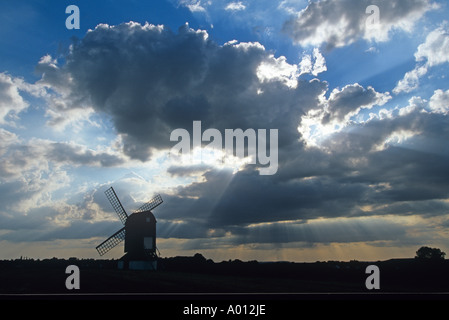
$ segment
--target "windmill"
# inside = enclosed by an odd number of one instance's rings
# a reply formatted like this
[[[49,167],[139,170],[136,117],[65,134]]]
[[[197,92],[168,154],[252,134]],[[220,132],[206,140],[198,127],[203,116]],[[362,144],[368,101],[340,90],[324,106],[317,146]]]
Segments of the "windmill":
[[[102,256],[123,241],[125,241],[124,250],[127,253],[120,259],[119,268],[129,267],[131,269],[156,269],[157,254],[158,250],[156,246],[156,220],[151,211],[163,202],[162,198],[159,194],[128,216],[113,188],[111,187],[105,191],[106,196],[110,202],[124,226],[95,248],[101,256]]]

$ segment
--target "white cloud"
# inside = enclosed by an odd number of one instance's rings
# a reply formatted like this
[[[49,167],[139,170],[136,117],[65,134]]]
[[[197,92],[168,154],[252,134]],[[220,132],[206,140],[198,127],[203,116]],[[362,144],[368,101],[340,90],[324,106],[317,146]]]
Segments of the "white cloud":
[[[439,65],[445,63],[449,62],[449,29],[448,23],[445,23],[439,27],[428,34],[424,43],[419,46],[415,55],[416,61],[425,61],[427,66],[431,67]]]
[[[369,48],[364,52],[371,53],[377,53],[380,51],[375,47],[371,47]]]
[[[274,81],[279,81],[285,84],[287,87],[294,88],[297,86],[298,66],[296,65],[289,64],[284,56],[278,57],[280,58],[275,58],[274,55],[270,55],[268,58],[261,62],[261,63],[257,69],[257,76],[261,82]]]
[[[447,114],[449,111],[449,90],[445,91],[439,89],[434,92],[434,93],[429,102],[429,106],[430,108],[433,112]]]
[[[230,11],[238,11],[245,10],[246,8],[246,7],[242,2],[238,1],[239,2],[232,2],[226,5],[225,10]]]
[[[127,160],[119,151],[112,148],[98,147],[98,150],[90,149],[82,145],[71,142],[59,142],[48,140],[34,138],[28,141],[22,141],[17,135],[0,128],[0,136],[3,140],[0,144],[0,156],[2,156],[2,161],[0,164],[0,177],[7,181],[14,180],[29,175],[40,175],[49,171],[50,169],[55,170],[69,164],[71,168],[79,166],[98,167],[111,167],[121,165]]]
[[[28,108],[29,104],[24,100],[20,94],[18,84],[17,82],[20,81],[15,79],[11,76],[5,73],[0,73],[0,124],[7,124],[5,123],[13,124],[14,120],[17,120],[18,114]]]
[[[59,68],[56,60],[49,55],[45,55],[40,60],[36,68],[36,72],[41,75],[41,79],[33,84],[27,82],[20,78],[16,78],[11,76],[6,73],[0,73],[0,124],[6,124],[15,126],[20,113],[28,109],[30,103],[23,98],[23,93],[27,93],[34,98],[38,98],[39,102],[44,101],[46,107],[45,114],[49,119],[47,125],[59,131],[64,130],[66,126],[71,125],[79,131],[83,128],[82,124],[87,122],[92,125],[97,125],[90,120],[93,110],[87,106],[82,101],[71,98],[70,81],[68,75]]]
[[[58,142],[42,139],[32,138],[27,141],[4,129],[0,128],[0,200],[3,204],[0,214],[1,238],[12,240],[22,238],[25,228],[28,237],[27,241],[32,241],[42,237],[48,237],[59,228],[69,226],[77,220],[84,219],[93,221],[101,211],[95,204],[69,203],[68,198],[85,184],[93,183],[88,179],[82,178],[80,183],[79,177],[73,172],[80,168],[104,168],[122,166],[126,160],[119,151],[112,148],[100,147],[93,149],[71,142]],[[72,236],[78,237],[80,233],[73,232]]]
[[[300,69],[299,75],[304,74],[311,74],[315,76],[316,76],[321,73],[327,71],[327,68],[325,59],[318,48],[314,48],[312,57],[310,54],[304,54],[302,59],[300,63],[299,64],[299,71]]]
[[[430,68],[449,62],[449,35],[448,24],[445,23],[428,34],[425,42],[418,47],[415,57],[417,64],[415,68],[405,74],[403,79],[400,80],[394,89],[393,92],[397,94],[403,92],[410,92],[418,88],[420,80],[423,76],[427,74]]]
[[[419,66],[412,70],[407,72],[404,76],[404,78],[399,81],[393,91],[396,94],[403,92],[409,93],[410,92],[418,88],[419,84],[419,79],[426,74],[427,74],[428,70],[427,66]]]
[[[298,77],[304,74],[311,74],[315,76],[323,72],[327,71],[327,68],[325,59],[318,48],[314,48],[312,55],[304,53],[301,62],[297,65],[288,63],[286,57],[282,56],[275,58],[272,54],[262,61],[257,70],[257,76],[261,82],[278,81],[283,83],[290,88],[296,88],[298,84]]]
[[[312,74],[316,76],[320,73],[327,71],[327,68],[325,59],[322,55],[318,48],[315,48],[313,51],[313,56],[315,60],[314,66],[313,67]]]
[[[186,7],[192,12],[206,12],[206,10],[204,4],[201,3],[201,0],[180,0],[179,4]]]
[[[84,128],[86,123],[87,123],[93,126],[99,126],[91,120],[91,116],[94,114],[94,110],[90,107],[80,108],[69,108],[65,106],[67,100],[56,97],[50,96],[47,100],[47,108],[45,112],[45,116],[50,119],[45,124],[50,127],[59,132],[63,131],[69,126],[71,126],[74,132],[78,133]]]
[[[428,102],[420,97],[413,96],[415,97],[413,97],[409,99],[409,103],[406,107],[399,108],[399,116],[404,116],[418,110],[424,110]],[[391,111],[391,115],[392,117],[392,113]]]
[[[75,132],[80,132],[86,123],[90,125],[99,126],[90,119],[93,114],[93,109],[88,105],[87,101],[80,99],[74,98],[71,90],[72,80],[69,74],[60,69],[57,59],[54,59],[50,54],[42,56],[34,71],[41,75],[41,79],[34,84],[29,90],[33,94],[45,100],[46,105],[45,116],[50,119],[45,124],[57,131],[62,132],[70,125]],[[106,25],[101,25],[102,28],[110,28]]]

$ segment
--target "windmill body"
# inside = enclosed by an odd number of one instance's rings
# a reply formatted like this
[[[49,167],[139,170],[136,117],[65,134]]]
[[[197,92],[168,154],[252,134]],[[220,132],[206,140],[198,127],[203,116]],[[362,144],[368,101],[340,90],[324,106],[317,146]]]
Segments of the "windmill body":
[[[119,268],[142,269],[156,269],[157,264],[158,252],[156,245],[156,220],[151,210],[155,208],[163,202],[161,196],[158,195],[148,202],[143,205],[133,213],[128,216],[116,194],[112,187],[105,191],[106,195],[121,221],[125,226],[96,247],[98,253],[102,256],[124,240],[125,242],[124,250],[126,254],[119,260]]]
[[[130,259],[137,259],[137,260],[157,258],[156,249],[156,219],[150,210],[138,213],[134,213],[129,216],[125,224],[126,233],[125,234],[125,246],[124,250]]]

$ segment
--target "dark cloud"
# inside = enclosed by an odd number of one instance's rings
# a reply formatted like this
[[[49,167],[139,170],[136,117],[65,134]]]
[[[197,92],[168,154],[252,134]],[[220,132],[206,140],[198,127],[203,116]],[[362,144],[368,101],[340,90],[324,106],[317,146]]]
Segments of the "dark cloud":
[[[177,128],[191,130],[194,119],[202,121],[203,128],[215,128],[221,131],[228,128],[257,129],[281,128],[279,134],[280,146],[291,143],[297,136],[296,128],[303,113],[316,105],[318,98],[327,88],[327,84],[319,81],[300,81],[295,89],[290,88],[280,81],[261,82],[257,72],[260,64],[276,59],[258,43],[229,43],[221,46],[209,39],[207,33],[184,26],[175,33],[163,26],[142,25],[132,22],[114,26],[99,25],[71,48],[64,65],[57,69],[51,68],[52,72],[60,72],[70,80],[64,89],[72,103],[65,103],[66,107],[92,106],[96,111],[110,116],[117,131],[122,137],[124,152],[132,158],[147,160],[155,149],[167,149],[175,145],[169,139],[171,131]]]
[[[49,207],[44,207],[44,208],[32,210],[32,213],[28,215],[15,213],[15,214],[8,213],[4,211],[0,211],[0,225],[2,226],[2,230],[15,231],[23,232],[27,233],[30,230],[35,229],[46,228],[50,218],[60,213],[56,209]],[[13,210],[7,210],[10,212]]]
[[[356,113],[362,108],[370,108],[374,105],[383,105],[388,100],[389,94],[378,94],[372,87],[364,88],[358,84],[354,84],[352,85],[346,85],[342,90],[334,89],[328,100],[328,106],[327,113],[323,118],[323,123],[327,123],[334,118],[340,121],[344,121],[346,116]]]
[[[225,235],[223,231],[221,232],[212,232],[210,228],[202,222],[198,221],[190,221],[188,222],[184,221],[180,222],[174,221],[168,221],[164,219],[157,219],[157,227],[158,237],[165,238],[193,239],[214,237],[220,236],[221,237]]]
[[[2,240],[6,240],[14,242],[52,241],[59,239],[84,239],[96,237],[102,237],[106,238],[121,228],[116,223],[109,221],[104,221],[93,223],[87,222],[83,220],[75,220],[64,226],[60,226],[50,225],[47,221],[46,225],[40,223],[39,228],[33,227],[35,228],[23,229],[19,228],[20,223],[17,223],[16,232],[4,233],[0,238]]]
[[[70,144],[58,142],[53,142],[49,144],[48,150],[46,153],[46,158],[57,163],[68,163],[76,165],[95,166],[108,167],[113,166],[117,166],[124,163],[124,159],[116,155],[105,152],[96,152],[79,145]]]
[[[315,148],[304,149],[300,143],[291,145],[291,149],[281,150],[279,172],[273,176],[260,176],[250,167],[233,174],[228,171],[210,170],[203,174],[204,180],[177,189],[176,196],[167,196],[167,205],[160,209],[161,217],[191,222],[206,233],[207,229],[215,229],[233,233],[246,231],[252,233],[250,225],[260,223],[275,223],[281,221],[313,221],[319,218],[360,217],[386,215],[400,215],[442,216],[447,214],[448,206],[443,200],[449,196],[448,166],[449,156],[444,146],[448,138],[447,119],[444,115],[416,111],[405,115],[373,120],[349,126],[347,130],[336,133],[323,142],[325,149]],[[384,142],[394,133],[413,132],[414,136],[399,145]],[[340,238],[329,229],[329,237]],[[249,235],[240,239],[245,242],[253,236]],[[377,235],[382,239],[388,239],[382,235]],[[432,141],[431,147],[425,141]]]
[[[277,183],[269,179],[260,179],[257,173],[241,172],[234,177],[219,200],[210,218],[211,222],[217,225],[238,225],[259,222],[268,222],[288,220],[311,219],[322,217],[343,216],[349,213],[352,206],[357,203],[364,191],[363,185],[337,183],[324,177],[319,179],[314,179],[302,181],[291,181]],[[339,202],[340,206],[335,206],[335,202]]]
[[[277,182],[260,177],[256,171],[244,171],[234,174],[230,172],[210,171],[205,176],[206,182],[196,183],[179,189],[176,196],[162,195],[166,202],[158,210],[158,216],[164,219],[181,220],[187,222],[199,222],[196,228],[231,230],[236,226],[243,226],[255,223],[315,219],[321,217],[331,217],[348,216],[354,213],[355,207],[366,192],[367,188],[359,184],[340,184],[326,178],[294,182]]]
[[[446,178],[448,169],[446,165],[449,155],[445,147],[445,139],[449,138],[447,127],[447,117],[438,114],[426,113],[417,110],[406,115],[374,120],[365,123],[352,126],[347,130],[335,134],[324,143],[332,151],[332,164],[337,166],[338,170],[333,171],[341,178],[345,177],[346,181],[352,181],[371,184],[383,182],[398,187],[402,186],[410,188],[414,187],[422,189],[422,195],[427,194],[427,198],[432,197],[439,198],[448,194],[444,191],[449,182]],[[385,142],[394,135],[404,135],[406,132],[412,135],[401,138],[405,140],[400,143]],[[409,195],[413,199],[413,191]]]
[[[235,242],[244,243],[281,243],[298,242],[321,243],[330,243],[335,242],[339,243],[356,242],[376,241],[381,240],[395,240],[406,235],[406,228],[402,225],[387,220],[379,219],[358,219],[350,220],[341,219],[339,220],[310,223],[287,223],[265,224],[253,226],[245,230],[240,234],[236,232]]]

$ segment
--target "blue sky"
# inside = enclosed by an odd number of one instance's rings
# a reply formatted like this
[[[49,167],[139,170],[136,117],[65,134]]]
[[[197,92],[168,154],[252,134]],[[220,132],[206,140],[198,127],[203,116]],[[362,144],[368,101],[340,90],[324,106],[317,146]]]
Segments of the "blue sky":
[[[0,211],[0,258],[31,257],[99,257],[94,247],[121,227],[103,192],[112,185],[129,213],[159,192],[165,202],[153,212],[158,220],[158,247],[164,257],[199,252],[212,259],[315,261],[319,260],[350,259],[370,260],[412,256],[424,244],[448,250],[449,209],[448,148],[449,79],[449,30],[447,2],[434,0],[236,1],[212,0],[120,1],[0,1],[0,195],[3,205]],[[279,168],[273,176],[260,175],[260,166],[239,157],[222,159],[203,145],[202,162],[196,158],[177,158],[170,154],[170,133],[179,127],[191,131],[193,121],[202,121],[203,129],[275,129],[279,131]],[[80,29],[66,29],[66,7],[73,4],[80,9]],[[364,11],[370,4],[379,7],[379,20],[370,28],[365,21],[371,17]],[[106,257],[117,258],[124,254],[120,245]]]

